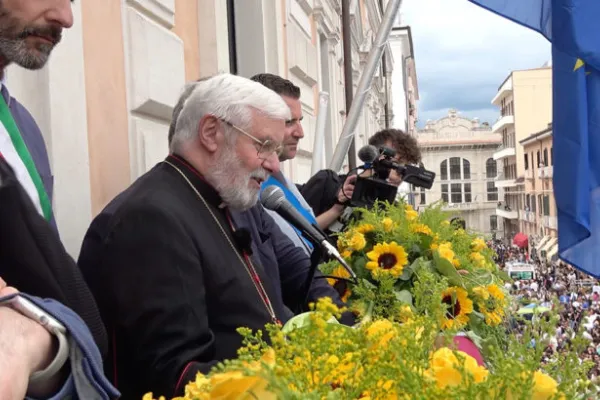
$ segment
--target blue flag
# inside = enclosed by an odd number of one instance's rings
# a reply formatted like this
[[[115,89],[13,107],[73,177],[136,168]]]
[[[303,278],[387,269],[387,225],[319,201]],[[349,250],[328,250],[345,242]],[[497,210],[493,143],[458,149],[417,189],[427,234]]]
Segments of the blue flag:
[[[539,32],[552,42],[553,72],[553,112],[554,190],[558,215],[559,257],[579,269],[596,277],[600,276],[600,0],[469,0],[474,3],[511,20]]]

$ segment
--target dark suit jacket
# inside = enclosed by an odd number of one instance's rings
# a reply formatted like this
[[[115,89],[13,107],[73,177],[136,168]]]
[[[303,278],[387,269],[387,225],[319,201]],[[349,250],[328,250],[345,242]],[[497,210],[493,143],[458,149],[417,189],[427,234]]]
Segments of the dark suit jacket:
[[[235,357],[242,340],[235,329],[242,326],[256,330],[271,322],[271,318],[248,273],[236,254],[243,254],[240,248],[232,249],[205,206],[179,173],[169,165],[161,163],[139,179],[128,189],[114,200],[93,222],[84,240],[79,261],[80,266],[98,302],[103,320],[108,328],[114,359],[106,363],[108,374],[126,398],[139,398],[147,391],[168,395],[181,392],[185,384],[194,378],[197,371],[207,372],[218,361]],[[282,301],[281,288],[291,303],[298,303],[298,288],[304,281],[308,262],[301,249],[295,247],[278,229],[261,207],[248,212],[231,215],[235,228],[245,227],[258,239],[252,242],[252,260],[279,319],[284,323],[292,314]],[[167,160],[176,165],[208,202],[210,209],[225,229],[228,239],[237,243],[227,220],[227,210],[219,207],[221,201],[217,193],[183,160],[170,156]],[[322,279],[316,288],[335,294]],[[277,267],[280,260],[281,273]]]

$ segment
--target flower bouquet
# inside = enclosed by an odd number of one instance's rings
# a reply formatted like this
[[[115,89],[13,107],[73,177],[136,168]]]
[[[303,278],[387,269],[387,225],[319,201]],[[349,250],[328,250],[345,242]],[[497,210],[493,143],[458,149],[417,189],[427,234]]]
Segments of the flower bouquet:
[[[240,328],[245,341],[237,359],[223,362],[207,376],[200,374],[186,388],[186,395],[178,400],[233,399],[492,399],[578,399],[597,398],[585,375],[591,366],[580,361],[578,355],[585,346],[583,339],[575,338],[568,349],[542,365],[542,355],[558,320],[551,314],[529,321],[516,321],[510,313],[511,298],[503,289],[504,275],[493,262],[494,253],[481,238],[451,225],[441,207],[430,207],[420,214],[407,205],[399,204],[362,211],[361,218],[338,237],[338,247],[359,278],[358,284],[350,283],[348,272],[334,262],[322,265],[321,269],[331,285],[337,289],[360,321],[355,327],[340,325],[335,318],[342,312],[328,298],[320,300],[312,312],[297,317],[284,326],[267,326],[266,333]],[[460,346],[465,338],[471,346]],[[149,393],[144,400],[153,399]]]

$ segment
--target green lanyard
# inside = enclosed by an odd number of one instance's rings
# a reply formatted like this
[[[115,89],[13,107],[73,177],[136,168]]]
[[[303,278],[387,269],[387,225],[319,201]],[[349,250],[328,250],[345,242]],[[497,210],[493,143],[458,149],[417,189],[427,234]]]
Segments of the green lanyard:
[[[48,196],[46,192],[41,178],[29,151],[21,135],[8,106],[3,96],[0,93],[0,120],[7,131],[14,147],[26,168],[35,187],[38,195],[43,214],[46,220],[50,221],[52,217],[52,207]]]

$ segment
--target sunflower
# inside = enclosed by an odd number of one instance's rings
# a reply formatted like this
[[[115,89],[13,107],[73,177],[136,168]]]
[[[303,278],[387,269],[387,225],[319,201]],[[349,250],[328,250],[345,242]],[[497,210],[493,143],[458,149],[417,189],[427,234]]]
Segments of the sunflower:
[[[367,253],[369,260],[366,264],[366,268],[370,270],[374,278],[377,278],[380,274],[385,273],[397,277],[401,275],[404,267],[408,262],[407,254],[404,248],[393,241],[390,243],[385,242],[374,246],[373,250]]]
[[[367,233],[375,230],[375,229],[374,225],[365,223],[360,225],[355,228],[355,231],[362,234],[366,234]]]
[[[469,258],[473,261],[475,265],[481,267],[485,267],[486,263],[486,260],[484,256],[480,253],[476,252],[472,252],[469,256]]]
[[[455,253],[452,249],[452,243],[448,242],[443,242],[437,247],[437,251],[440,257],[445,259],[454,264],[455,257]]]
[[[504,292],[496,284],[491,284],[484,287],[477,287],[472,290],[478,297],[477,305],[479,310],[485,317],[485,322],[490,326],[496,326],[500,324],[505,314],[505,310],[507,303]]]
[[[327,278],[328,283],[338,292],[343,302],[347,302],[352,293],[350,289],[350,285],[346,279],[350,279],[350,275],[346,269],[342,266],[338,266],[337,268],[332,271],[331,276],[336,277],[342,278],[344,279]]]
[[[421,233],[430,236],[434,235],[433,234],[432,230],[426,225],[424,224],[411,224],[410,227],[411,232],[417,233]]]
[[[451,287],[442,292],[442,303],[443,303],[449,306],[441,328],[447,329],[454,328],[460,328],[466,325],[469,321],[469,314],[473,312],[473,302],[468,297],[468,293],[463,289],[459,287]]]

